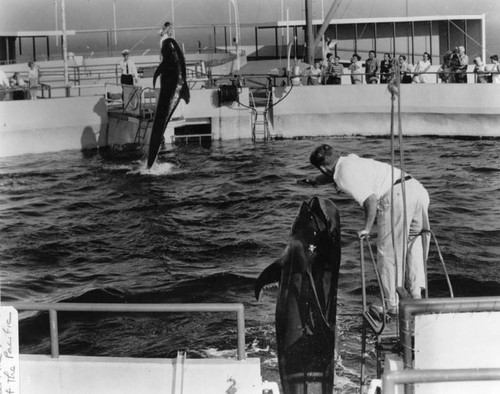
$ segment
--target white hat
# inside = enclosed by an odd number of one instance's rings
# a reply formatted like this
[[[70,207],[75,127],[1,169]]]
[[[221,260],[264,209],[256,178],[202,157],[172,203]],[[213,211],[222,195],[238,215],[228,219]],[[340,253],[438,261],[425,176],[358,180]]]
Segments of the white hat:
[[[126,49],[122,51],[122,55],[129,55],[129,53],[130,53],[128,49]]]

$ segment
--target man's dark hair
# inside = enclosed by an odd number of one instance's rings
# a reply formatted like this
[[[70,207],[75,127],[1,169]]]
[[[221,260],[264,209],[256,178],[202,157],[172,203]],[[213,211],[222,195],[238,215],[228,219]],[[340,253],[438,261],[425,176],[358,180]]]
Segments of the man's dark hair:
[[[496,55],[493,55],[489,58],[492,60],[498,61],[499,58],[498,55],[494,54]]]
[[[314,166],[318,168],[325,165],[326,158],[331,156],[333,151],[333,149],[330,145],[326,144],[322,144],[315,149],[310,156],[310,163]]]

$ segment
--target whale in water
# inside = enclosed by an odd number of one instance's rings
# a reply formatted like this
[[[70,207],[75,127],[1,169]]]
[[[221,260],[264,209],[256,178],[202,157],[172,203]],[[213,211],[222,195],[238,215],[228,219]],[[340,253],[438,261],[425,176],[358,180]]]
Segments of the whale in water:
[[[157,78],[160,77],[160,92],[157,101],[153,125],[150,138],[147,162],[147,168],[151,168],[155,161],[162,141],[165,130],[181,98],[188,104],[190,100],[190,94],[186,79],[186,69],[184,56],[176,41],[172,38],[168,38],[163,41],[161,50],[162,58],[161,62],[155,71],[153,79],[153,87],[155,87]]]
[[[308,202],[303,202],[292,225],[288,243],[281,257],[262,272],[255,283],[255,295],[258,300],[262,288],[279,281],[279,288],[275,320],[279,368],[282,387],[286,394],[305,393],[332,393],[334,382],[334,365],[336,337],[336,311],[338,276],[341,258],[340,229],[339,213],[334,203],[330,200],[314,197]]]

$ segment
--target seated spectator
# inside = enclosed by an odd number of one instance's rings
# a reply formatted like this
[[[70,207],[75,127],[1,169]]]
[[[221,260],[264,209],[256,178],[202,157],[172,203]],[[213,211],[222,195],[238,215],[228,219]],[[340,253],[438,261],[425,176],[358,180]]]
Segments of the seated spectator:
[[[378,83],[379,73],[379,62],[377,58],[376,59],[376,55],[375,51],[369,51],[369,57],[366,61],[365,63],[366,73],[366,82],[369,84],[376,84]]]
[[[391,55],[389,53],[385,53],[384,55],[384,59],[380,62],[380,83],[383,84],[387,84],[391,77],[392,73],[392,69],[393,67]]]
[[[359,55],[355,53],[352,57],[350,66],[348,68],[351,72],[351,80],[352,84],[362,84],[363,82],[363,71],[362,67],[361,58]]]
[[[308,72],[307,85],[319,85],[320,83],[322,69],[321,71],[321,64],[319,61],[315,61],[313,66],[309,66]]]
[[[492,83],[499,84],[500,84],[500,65],[498,55],[495,54],[490,57],[490,61],[491,60],[493,64],[489,71],[491,74]]]
[[[454,71],[455,73],[455,83],[467,83],[468,79],[466,74],[469,61],[468,57],[465,53],[465,49],[464,46],[460,46],[456,50],[454,62],[455,61]]]
[[[454,68],[453,51],[448,51],[444,54],[443,59],[443,63],[438,71],[438,75],[442,83],[452,83],[454,80],[454,76],[453,72]]]
[[[341,78],[343,74],[343,72],[344,66],[340,63],[340,59],[339,55],[334,57],[334,62],[331,67],[332,70],[333,84],[340,85],[341,83]]]
[[[20,76],[19,72],[15,72],[11,78],[10,79],[10,86],[14,88],[19,87],[25,87],[26,85],[26,84],[22,78]]]
[[[0,70],[0,89],[6,89],[10,87],[10,83],[4,71],[2,70]]]
[[[485,68],[485,63],[484,65],[480,57],[476,57],[473,61],[475,65],[474,72],[476,76],[476,83],[487,83],[488,81],[488,75]]]
[[[431,66],[430,54],[428,52],[424,52],[423,59],[418,62],[414,71],[413,82],[416,83],[432,83],[433,76],[427,73]]]
[[[401,83],[406,83],[404,84],[412,83],[411,68],[409,64],[407,63],[405,55],[400,55],[398,59],[400,71],[401,81]]]

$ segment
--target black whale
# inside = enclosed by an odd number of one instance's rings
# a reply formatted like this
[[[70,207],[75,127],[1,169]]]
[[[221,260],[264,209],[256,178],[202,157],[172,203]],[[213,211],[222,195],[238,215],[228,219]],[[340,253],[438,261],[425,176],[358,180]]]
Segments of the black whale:
[[[190,100],[190,95],[186,80],[186,69],[184,56],[178,45],[174,39],[168,38],[163,41],[161,50],[162,56],[162,61],[155,71],[153,79],[153,88],[157,79],[160,75],[160,92],[157,103],[150,140],[147,164],[149,169],[155,161],[160,147],[165,130],[181,98],[188,104]]]
[[[262,287],[279,280],[280,284],[276,310],[276,329],[279,367],[282,386],[285,393],[332,393],[334,380],[335,329],[336,319],[337,288],[341,254],[339,213],[335,205],[329,200],[315,197],[309,201],[302,204],[292,226],[289,242],[281,257],[261,273],[255,285],[255,295],[258,300]]]

